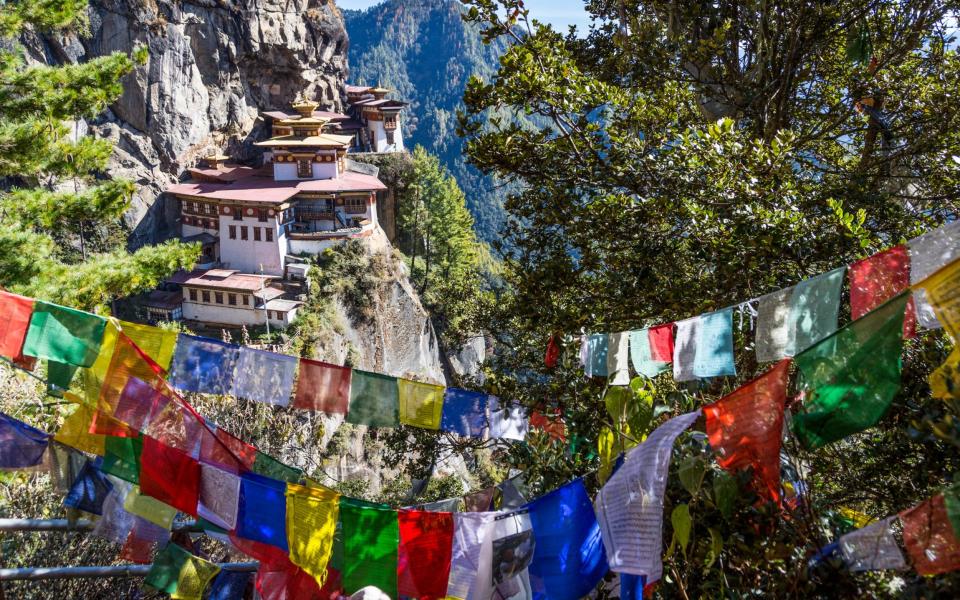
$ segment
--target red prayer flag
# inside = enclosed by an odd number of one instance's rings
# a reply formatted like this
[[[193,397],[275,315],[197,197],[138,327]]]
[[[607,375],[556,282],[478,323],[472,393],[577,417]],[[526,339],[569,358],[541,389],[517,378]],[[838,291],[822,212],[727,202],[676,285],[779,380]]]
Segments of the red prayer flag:
[[[559,357],[560,349],[556,341],[556,336],[551,335],[548,342],[544,361],[547,368],[552,368],[556,367]]]
[[[293,406],[302,409],[318,411],[330,414],[346,414],[349,406],[351,381],[351,368],[347,367],[301,358]]]
[[[95,409],[88,432],[91,434],[125,438],[136,438],[140,433],[126,424],[98,410]]]
[[[21,356],[21,351],[29,326],[33,310],[34,300],[0,290],[0,355],[13,360]]]
[[[116,419],[125,423],[138,430],[144,430],[150,422],[152,417],[157,411],[159,407],[165,400],[161,392],[135,377],[131,377],[128,381],[121,394],[116,407],[114,415]]]
[[[231,542],[237,549],[260,562],[255,582],[258,593],[263,600],[292,600],[329,598],[329,595],[322,595],[316,579],[291,562],[287,552],[275,546],[238,537],[233,533],[229,534]]]
[[[166,446],[177,449],[192,456],[197,456],[198,448],[202,438],[201,432],[204,426],[196,415],[184,407],[179,399],[173,399],[159,398],[154,408],[153,413],[149,422],[143,432]]]
[[[409,510],[399,510],[398,516],[400,539],[398,554],[398,593],[402,596],[431,600],[445,598],[452,556],[452,546],[454,529],[452,513]]]
[[[565,423],[562,421],[559,409],[555,409],[548,414],[539,410],[533,410],[529,418],[529,423],[531,427],[542,431],[549,435],[551,439],[563,442],[566,440],[566,430]]]
[[[145,436],[141,459],[140,487],[142,493],[176,508],[182,512],[196,516],[200,484],[201,469],[199,463],[184,452],[164,445],[151,437]]]
[[[859,318],[909,287],[910,283],[910,259],[908,250],[905,246],[900,245],[856,262],[849,266],[851,316],[854,320]],[[913,297],[908,302],[904,318],[904,338],[914,338],[916,319]]]
[[[648,338],[650,347],[651,359],[658,362],[671,363],[673,359],[674,348],[673,323],[670,323],[648,328]]]
[[[903,526],[903,542],[917,572],[922,575],[934,575],[960,569],[960,541],[955,534],[946,511],[944,496],[939,494],[913,508],[898,514]]]
[[[790,359],[784,359],[762,375],[703,409],[706,420],[706,429],[711,447],[718,452],[717,462],[722,468],[733,471],[752,466],[754,473],[754,485],[760,495],[780,503],[780,453],[784,406],[786,397]]]
[[[252,471],[256,458],[257,451],[255,447],[251,446],[222,429],[205,426],[201,429],[200,460],[205,463],[219,467],[234,474],[239,474]]]

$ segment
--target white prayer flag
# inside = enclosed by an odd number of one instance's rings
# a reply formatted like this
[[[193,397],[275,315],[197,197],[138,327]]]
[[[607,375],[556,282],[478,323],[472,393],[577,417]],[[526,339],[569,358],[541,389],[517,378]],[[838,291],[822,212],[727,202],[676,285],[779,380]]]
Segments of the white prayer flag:
[[[607,370],[608,374],[611,378],[610,385],[627,385],[630,383],[629,366],[630,332],[621,332],[609,335],[607,362]]]
[[[700,414],[699,410],[672,418],[658,428],[643,442],[628,453],[623,464],[598,493],[595,503],[597,517],[610,568],[616,572],[646,576],[649,583],[658,580],[662,571],[662,530],[664,497],[673,444],[676,438],[696,421]]]
[[[851,571],[894,570],[906,569],[906,562],[893,534],[892,525],[897,516],[892,516],[841,536],[839,543],[844,559]]]
[[[492,523],[496,513],[484,512],[482,513],[454,513],[454,535],[452,547],[451,564],[447,592],[448,597],[466,599],[478,578],[492,581],[492,576],[489,570],[490,562],[486,562],[487,572],[481,572],[481,553],[484,542],[489,542]]]
[[[911,285],[917,283],[951,262],[960,257],[960,221],[955,221],[910,240],[908,244],[910,261],[910,279]],[[927,300],[926,291],[922,289],[914,290],[914,297],[918,324],[929,329],[935,329],[941,327],[932,307]]]

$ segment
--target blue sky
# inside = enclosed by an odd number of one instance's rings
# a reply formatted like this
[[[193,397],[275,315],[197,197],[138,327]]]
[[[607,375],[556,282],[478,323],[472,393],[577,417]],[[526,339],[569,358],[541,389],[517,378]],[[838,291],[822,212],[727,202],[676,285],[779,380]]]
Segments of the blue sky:
[[[584,0],[526,0],[525,4],[529,9],[532,18],[551,23],[555,28],[565,32],[568,25],[575,24],[582,30],[586,28],[589,22],[587,14],[584,9]],[[335,0],[338,6],[345,9],[363,9],[379,3],[383,0]]]

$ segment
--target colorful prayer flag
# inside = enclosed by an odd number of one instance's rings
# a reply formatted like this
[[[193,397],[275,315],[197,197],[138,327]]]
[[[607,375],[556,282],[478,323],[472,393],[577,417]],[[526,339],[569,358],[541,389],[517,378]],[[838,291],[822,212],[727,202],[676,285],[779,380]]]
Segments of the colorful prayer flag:
[[[349,411],[345,422],[373,427],[395,427],[399,425],[399,395],[397,379],[391,376],[358,370],[354,370],[352,375]]]
[[[213,339],[179,334],[170,373],[169,383],[178,390],[223,395],[230,394],[233,388],[233,378],[239,350],[237,346]]]
[[[592,334],[587,337],[587,360],[586,373],[587,377],[605,377],[608,375],[607,368],[607,358],[609,347],[609,340],[607,334]]]
[[[607,372],[610,378],[610,385],[628,385],[630,381],[629,371],[630,337],[630,332],[621,332],[608,335]]]
[[[12,360],[20,356],[22,351],[25,339],[30,325],[34,302],[32,299],[0,290],[0,355]]]
[[[162,368],[164,372],[169,370],[174,353],[178,335],[177,331],[163,329],[149,325],[120,321],[122,332],[146,355]]]
[[[120,395],[114,413],[115,418],[136,430],[141,431],[147,427],[165,399],[161,393],[148,384],[136,377],[130,377]]]
[[[756,340],[757,362],[767,362],[793,356],[826,337],[836,330],[844,271],[843,267],[806,280],[794,286],[771,293],[759,299]]]
[[[915,507],[899,514],[903,529],[903,544],[911,559],[912,565],[920,575],[935,575],[960,569],[960,540],[954,531],[948,516],[943,495],[939,494]]]
[[[207,586],[220,570],[220,566],[195,556],[177,544],[169,543],[156,557],[145,579],[145,584],[154,589],[169,594],[172,599],[189,600],[200,600]]]
[[[319,586],[323,585],[326,579],[328,563],[331,556],[339,511],[340,494],[330,489],[288,484],[286,493],[287,534],[290,560],[314,578]]]
[[[485,489],[470,495],[464,496],[464,512],[486,512],[490,510],[497,489],[494,485]]]
[[[243,346],[240,350],[233,385],[233,393],[235,397],[286,407],[290,402],[298,360],[296,357],[259,350]]]
[[[139,485],[134,485],[124,500],[124,509],[155,526],[169,532],[177,512],[175,508],[157,499],[142,493]]]
[[[495,513],[479,512],[453,513],[454,531],[451,553],[451,563],[446,595],[450,597],[465,600],[472,597],[469,592],[476,586],[478,578],[491,579],[489,560],[486,564],[487,570],[481,574],[481,553],[485,542],[489,548],[491,544],[490,537]]]
[[[105,436],[89,433],[96,409],[89,405],[85,404],[75,395],[66,392],[65,397],[68,401],[76,403],[74,412],[66,418],[63,424],[54,436],[55,441],[78,450],[101,456],[105,454]]]
[[[906,246],[900,245],[853,263],[849,268],[851,317],[855,320],[863,316],[910,286],[910,257]],[[907,339],[915,337],[916,315],[912,298],[907,305],[904,321],[904,337]]]
[[[198,456],[204,425],[200,420],[183,402],[179,397],[158,399],[149,423],[143,430],[144,434],[150,436],[165,446],[176,449],[192,457]]]
[[[808,395],[801,411],[794,415],[792,423],[794,432],[805,448],[818,448],[870,427],[882,418],[900,387],[903,317],[909,294],[905,292],[796,356],[795,361],[801,375],[801,385]]]
[[[839,545],[845,561],[849,569],[854,572],[880,570],[900,570],[906,568],[906,562],[893,533],[892,526],[897,517],[889,517],[840,536]]]
[[[302,470],[289,466],[262,452],[257,450],[255,459],[252,471],[258,475],[283,482],[299,484],[303,478],[303,474]]]
[[[144,437],[141,463],[140,486],[142,493],[161,501],[189,515],[196,516],[200,486],[200,464],[189,455],[175,448],[166,445],[151,437]]]
[[[286,483],[251,473],[247,473],[241,476],[241,482],[236,533],[240,537],[257,542],[272,545],[288,552],[286,532],[286,501],[285,497]]]
[[[344,592],[349,595],[368,585],[376,586],[391,598],[398,598],[397,580],[399,529],[397,512],[384,505],[375,504],[356,499],[340,497],[340,519],[342,530],[344,564],[342,572]]]
[[[25,355],[89,368],[95,360],[99,351],[107,321],[102,317],[86,312],[41,301],[36,301],[23,349]]]
[[[105,439],[104,458],[101,470],[122,480],[135,484],[139,483],[143,443],[142,436],[128,437],[119,437],[108,435]]]
[[[201,470],[198,498],[197,516],[227,530],[233,530],[236,526],[241,479],[236,475],[208,464],[200,464]]]
[[[497,592],[495,597],[509,598],[521,593],[530,586],[528,569],[535,553],[535,540],[532,529],[532,524],[529,513],[525,510],[511,513],[497,515],[494,520],[491,537],[491,559],[492,583]],[[481,597],[491,597],[488,593]]]
[[[103,382],[98,392],[88,391],[88,401],[93,401],[93,396],[98,394],[98,405],[101,410],[109,414],[113,414],[124,389],[131,378],[135,377],[150,385],[155,389],[166,391],[166,384],[163,378],[164,374],[163,369],[142,352],[129,337],[121,333],[115,342],[108,368],[102,377],[94,377]]]
[[[525,408],[517,403],[501,405],[500,399],[492,395],[489,399],[489,438],[494,439],[507,439],[523,441],[528,433],[529,425]]]
[[[939,270],[918,284],[925,290],[928,304],[936,315],[938,322],[944,326],[953,338],[955,343],[960,341],[960,260],[957,260]]]
[[[398,390],[400,410],[399,417],[400,423],[425,429],[439,429],[441,420],[444,398],[445,386],[424,383],[403,379],[398,379]]]
[[[598,524],[592,504],[581,479],[577,479],[527,504],[534,534],[534,553],[529,568],[530,578],[534,599],[555,600],[576,600],[588,596],[608,571],[607,559]]]
[[[250,587],[254,573],[247,571],[232,570],[228,568],[222,568],[210,585],[207,600],[235,600],[247,598],[247,591]]]
[[[107,476],[113,488],[107,495],[102,505],[102,511],[101,518],[97,520],[91,534],[120,544],[124,543],[133,527],[135,520],[135,516],[124,509],[124,502],[133,487],[128,482]]]
[[[166,543],[170,536],[169,527],[164,528],[138,516],[134,520],[134,525],[119,555],[119,559],[141,564],[147,564],[152,562],[152,556],[156,547]]]
[[[50,435],[6,414],[0,412],[0,470],[7,469],[24,469],[41,465],[48,446]]]
[[[682,321],[676,323],[677,329],[673,360],[674,378],[678,382],[731,375],[736,375],[733,350],[732,317],[732,309],[726,309]]]
[[[671,419],[652,432],[645,441],[626,453],[623,465],[614,473],[599,492],[595,501],[595,508],[610,569],[616,572],[645,576],[649,582],[659,580],[662,570],[662,529],[664,502],[668,471],[675,439],[696,421],[700,414],[698,410]]]
[[[454,528],[452,513],[411,510],[400,510],[398,514],[399,537],[397,586],[399,595],[413,598],[442,599],[447,596],[447,587],[450,570]]]
[[[946,265],[960,258],[960,221],[954,221],[908,241],[910,264],[910,285],[919,283]],[[920,326],[930,329],[940,328],[940,324],[936,315],[926,296],[926,290],[918,289],[913,292],[917,319]]]
[[[64,506],[77,509],[92,514],[101,515],[104,501],[112,489],[112,485],[107,478],[92,462],[88,461],[74,482],[64,501]]]
[[[562,442],[566,441],[566,426],[562,417],[562,413],[558,407],[554,409],[536,410],[532,411],[529,418],[529,424],[530,428],[544,432],[553,440]]]
[[[301,357],[293,404],[295,408],[318,411],[327,414],[347,414],[349,405],[351,389],[351,368],[302,358]]]
[[[631,361],[636,372],[641,375],[650,378],[668,370],[673,360],[674,345],[673,334],[673,323],[630,332],[630,351]]]
[[[232,473],[237,474],[253,470],[257,457],[257,449],[222,429],[211,425],[206,425],[201,429],[200,442],[200,460],[205,463],[217,466]]]
[[[443,431],[452,432],[465,437],[471,437],[482,438],[488,426],[488,393],[471,391],[455,388],[446,388],[442,410],[441,427]]]
[[[752,466],[754,486],[760,495],[774,502],[780,502],[780,453],[784,408],[787,390],[790,360],[784,359],[762,375],[754,379],[718,401],[703,408],[710,445],[719,455],[716,460],[722,468],[733,471]]]
[[[560,348],[556,341],[556,335],[551,335],[549,339],[545,354],[544,363],[546,367],[550,369],[555,368],[558,362],[560,352]]]

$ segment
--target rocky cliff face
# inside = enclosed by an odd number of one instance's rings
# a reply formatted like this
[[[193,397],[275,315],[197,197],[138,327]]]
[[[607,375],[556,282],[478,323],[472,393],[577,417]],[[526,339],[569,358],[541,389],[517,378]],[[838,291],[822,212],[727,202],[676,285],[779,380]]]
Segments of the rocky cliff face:
[[[348,41],[340,12],[331,0],[92,0],[89,11],[89,36],[29,36],[23,40],[33,61],[53,64],[76,62],[118,51],[129,53],[139,45],[149,49],[149,61],[124,81],[125,93],[103,118],[89,125],[92,133],[112,139],[117,146],[110,174],[137,182],[139,190],[127,218],[132,231],[130,244],[134,247],[157,241],[173,233],[174,208],[165,206],[160,192],[200,156],[219,148],[240,159],[254,157],[250,143],[258,139],[263,123],[256,118],[261,110],[285,107],[301,91],[323,103],[326,108],[341,110]]]

